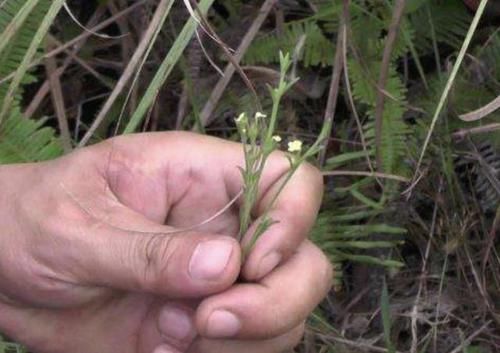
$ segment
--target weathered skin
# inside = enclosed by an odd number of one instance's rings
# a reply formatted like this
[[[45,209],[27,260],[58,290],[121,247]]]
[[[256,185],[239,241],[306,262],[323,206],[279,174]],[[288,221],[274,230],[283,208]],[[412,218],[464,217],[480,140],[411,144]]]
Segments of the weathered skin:
[[[191,231],[179,232],[174,230],[197,224],[223,208],[242,188],[238,166],[243,164],[241,145],[213,138],[185,133],[159,133],[118,137],[47,163],[0,166],[0,230],[0,331],[32,348],[38,353],[71,353],[260,352],[279,352],[294,346],[302,336],[304,320],[330,288],[331,268],[324,255],[306,237],[315,219],[322,196],[321,174],[309,165],[302,166],[285,189],[272,211],[272,218],[280,222],[271,227],[258,242],[242,268],[240,262],[240,246],[233,237],[238,232],[238,212],[235,206],[210,223]],[[263,177],[255,217],[262,212],[288,167],[287,160],[278,153],[271,157]]]

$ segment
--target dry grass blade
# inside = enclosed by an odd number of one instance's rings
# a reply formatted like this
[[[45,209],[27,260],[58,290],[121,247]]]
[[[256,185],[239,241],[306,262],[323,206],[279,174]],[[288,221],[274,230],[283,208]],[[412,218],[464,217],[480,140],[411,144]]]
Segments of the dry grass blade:
[[[162,0],[159,4],[148,28],[142,39],[115,87],[89,129],[79,143],[79,147],[85,146],[111,109],[116,100],[125,88],[131,77],[137,72],[137,68],[139,64],[144,57],[145,53],[151,48],[155,41],[163,24],[167,17],[174,2],[173,0]]]
[[[229,63],[225,69],[223,77],[221,77],[205,105],[200,115],[201,125],[206,126],[211,122],[213,113],[226,88],[237,69],[233,63]],[[248,48],[257,34],[263,23],[278,0],[266,0],[259,10],[259,14],[254,21],[242,40],[234,56],[234,59],[238,65]]]
[[[214,41],[218,44],[222,46],[226,46],[226,44],[221,41],[218,37],[209,27],[204,20],[203,16],[199,16],[195,11],[192,6],[190,0],[183,0],[183,2],[185,6],[191,17],[192,18],[196,21],[201,29]],[[233,50],[229,48],[230,51],[234,51]]]
[[[342,337],[334,336],[336,335],[325,336],[321,335],[320,337],[327,341],[332,341],[340,343],[354,348],[364,352],[371,352],[390,353],[390,349],[388,349],[360,341],[356,341],[347,339]],[[391,353],[401,353],[403,352],[397,350]]]
[[[79,21],[73,13],[66,1],[63,6],[66,11],[70,17],[80,28],[89,33],[97,37],[107,39],[118,39],[123,38],[123,37],[128,35],[128,33],[125,33],[118,36],[112,36],[105,34],[99,33],[88,28]]]
[[[457,131],[452,134],[453,137],[458,139],[462,139],[469,135],[471,135],[483,133],[488,133],[493,131],[500,130],[500,123],[493,123],[485,125],[468,129],[461,129]]]
[[[411,313],[411,331],[412,337],[411,344],[410,353],[417,353],[418,349],[418,320],[420,303],[427,271],[427,266],[429,259],[431,247],[435,235],[436,221],[438,213],[438,204],[439,203],[435,202],[433,212],[430,231],[423,259],[418,289],[414,302]],[[438,192],[439,197],[442,192],[443,186],[443,181],[441,178],[439,185]]]
[[[459,115],[459,118],[464,121],[470,122],[479,120],[491,114],[498,109],[500,109],[500,94],[498,97],[493,100],[493,101],[478,109],[469,113],[465,114]]]
[[[222,50],[225,56],[228,60],[234,67],[238,73],[245,84],[252,94],[256,105],[259,111],[263,109],[262,108],[260,102],[259,97],[253,85],[232,54],[234,51],[221,40],[217,33],[212,26],[205,17],[205,16],[200,10],[197,4],[193,1],[196,8],[196,14],[194,19],[202,25],[202,29],[208,33],[210,37],[217,43]],[[210,57],[207,57],[209,62],[211,62]],[[190,0],[184,0],[184,2],[188,2]],[[191,10],[191,12],[193,7],[189,6]]]
[[[362,124],[354,100],[349,74],[349,70],[347,58],[347,41],[348,39],[347,34],[348,26],[346,22],[346,31],[344,31],[343,48],[342,53],[343,51],[344,79],[344,83],[350,108],[353,116],[355,120],[363,150],[365,153],[365,158],[369,169],[372,174],[376,175],[370,156],[368,149]],[[377,183],[383,188],[382,182],[375,176]]]
[[[69,50],[65,50],[65,54],[67,54],[73,61],[79,65],[97,79],[101,83],[112,90],[114,86],[109,78],[107,78],[96,70],[84,60],[80,58],[77,54]],[[52,47],[57,47],[63,45],[54,37],[48,34],[47,41],[51,44],[53,44]],[[54,58],[55,57],[50,57],[46,60]]]
[[[452,351],[449,353],[458,353],[463,351],[472,341],[475,338],[485,331],[492,322],[491,320],[487,322],[477,330],[464,340],[464,341],[461,345],[457,347]]]

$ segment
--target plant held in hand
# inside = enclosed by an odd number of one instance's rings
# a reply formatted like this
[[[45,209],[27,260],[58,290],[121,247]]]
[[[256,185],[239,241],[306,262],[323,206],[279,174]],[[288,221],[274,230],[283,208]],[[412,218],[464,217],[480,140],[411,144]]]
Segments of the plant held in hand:
[[[241,242],[249,230],[252,221],[252,211],[257,200],[258,186],[268,157],[278,148],[282,138],[275,134],[280,103],[287,91],[297,82],[298,78],[288,78],[287,73],[292,63],[289,54],[280,53],[280,79],[277,87],[269,87],[273,104],[270,117],[260,111],[251,116],[246,113],[241,113],[235,121],[244,147],[245,165],[241,170],[243,181],[243,201],[240,210],[240,226],[238,238]],[[308,148],[304,150],[302,141],[294,140],[288,143],[288,157],[290,168],[257,225],[243,251],[244,258],[262,234],[275,222],[269,215],[269,211],[274,205],[279,195],[301,164],[318,153],[322,146],[321,142],[325,139],[330,128],[329,124],[325,124],[316,141]]]

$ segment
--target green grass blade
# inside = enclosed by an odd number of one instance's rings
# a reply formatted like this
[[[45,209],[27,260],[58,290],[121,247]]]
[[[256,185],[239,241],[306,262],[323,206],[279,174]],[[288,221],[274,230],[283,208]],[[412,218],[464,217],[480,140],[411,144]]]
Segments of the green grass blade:
[[[178,61],[184,50],[190,41],[199,23],[192,16],[185,25],[183,29],[175,41],[161,65],[141,100],[136,110],[132,116],[124,131],[125,134],[134,132],[140,124],[148,111],[154,102],[162,85],[163,85]],[[206,14],[214,1],[215,0],[202,0],[198,6],[200,10],[203,14]]]
[[[39,0],[28,0],[14,17],[5,30],[0,35],[0,53],[3,51],[10,41],[12,39],[28,17],[28,16],[36,5],[38,4]]]
[[[0,124],[9,112],[15,99],[15,94],[21,83],[23,78],[28,70],[29,66],[41,43],[47,33],[55,18],[64,4],[65,0],[54,0],[39,28],[35,34],[27,51],[21,63],[16,71],[8,90],[1,107],[0,114]]]
[[[425,140],[417,165],[413,180],[417,180],[419,174],[419,170],[436,124],[439,117],[444,107],[452,87],[470,44],[486,7],[488,0],[482,0],[469,29],[451,73],[440,99],[432,120],[430,128]]]

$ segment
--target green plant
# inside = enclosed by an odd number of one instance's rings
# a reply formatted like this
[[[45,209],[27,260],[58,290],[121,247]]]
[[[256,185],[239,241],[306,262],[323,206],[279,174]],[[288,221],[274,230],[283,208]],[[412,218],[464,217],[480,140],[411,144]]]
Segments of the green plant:
[[[249,240],[245,252],[274,221],[268,215],[253,221],[249,212],[255,200],[256,188],[268,155],[278,148],[278,139],[291,141],[289,177],[302,160],[311,159],[317,150],[298,150],[300,145],[318,147],[318,140],[329,138],[326,163],[320,167],[328,178],[325,199],[311,239],[330,257],[335,269],[335,287],[342,293],[361,290],[354,284],[354,270],[366,264],[372,274],[383,265],[396,277],[390,281],[391,303],[401,302],[401,293],[408,293],[418,277],[432,295],[435,268],[442,268],[442,295],[450,284],[465,285],[475,295],[474,285],[488,284],[477,293],[487,305],[490,294],[495,301],[500,281],[498,277],[498,237],[494,237],[499,222],[498,111],[472,120],[462,119],[498,97],[500,77],[500,30],[486,20],[469,32],[472,16],[460,0],[408,0],[388,62],[383,60],[396,1],[349,0],[345,14],[342,1],[281,1],[273,19],[270,15],[242,58],[243,69],[254,82],[263,108],[256,108],[254,95],[237,80],[233,80],[215,110],[216,121],[205,130],[223,138],[238,139],[232,117],[244,111],[236,125],[244,144],[246,164],[242,170],[244,185],[240,236]],[[186,13],[182,2],[163,1],[164,6],[145,5],[145,15],[163,7],[162,19],[141,52],[133,46],[150,26],[135,23],[134,15],[126,18],[132,33],[110,42],[90,40],[76,58],[88,60],[87,65],[118,84],[98,115],[105,120],[94,119],[95,110],[83,110],[82,119],[81,145],[108,137],[111,130],[121,132],[120,113],[131,111],[132,119],[124,118],[125,132],[173,128],[170,117],[184,111],[178,125],[185,129],[201,128],[199,114],[217,78],[203,57],[207,53],[217,65],[227,64],[227,56],[220,55],[217,42],[204,41],[204,50],[198,49],[198,61],[183,56],[184,47],[198,46],[194,34],[198,23]],[[0,164],[52,159],[64,153],[53,126],[51,106],[47,104],[27,121],[22,113],[32,93],[24,87],[44,75],[28,68],[43,62],[39,42],[61,2],[42,0],[0,0],[0,110],[4,116],[0,126]],[[218,0],[214,9],[211,0],[203,0],[198,6],[224,41],[235,47],[259,7],[251,2],[238,0]],[[336,51],[344,57],[333,133],[320,122],[326,102],[321,86],[330,80]],[[406,350],[397,339],[407,312],[393,314],[394,323],[389,320],[388,291],[373,296],[385,319],[379,331],[364,335],[365,343],[376,333],[385,339],[386,348]],[[321,335],[318,351],[335,351],[338,344],[328,339],[348,317],[338,318],[326,303],[318,312],[322,327],[329,335]],[[117,46],[138,56],[137,64],[106,75],[93,58],[126,62],[115,54]],[[441,336],[449,336],[437,315],[431,319],[436,338],[429,336],[414,344],[424,353]],[[421,270],[411,262],[420,259],[420,246],[433,233],[427,272],[416,278]],[[447,317],[459,330],[475,332],[474,326],[466,320],[453,320],[475,305],[471,301]],[[303,79],[297,82],[277,68],[285,58],[279,51],[295,53],[288,63]],[[22,352],[22,347],[0,340],[0,352]],[[418,183],[408,184],[420,157],[421,165]],[[53,36],[64,42],[81,28],[63,33],[54,32]],[[317,84],[319,94],[307,95],[309,79]],[[373,292],[381,288],[380,277],[369,277]],[[468,33],[469,50],[456,57]],[[61,49],[55,61],[73,58]],[[386,84],[379,86],[380,72],[387,70]],[[382,114],[378,115],[380,93],[385,93]],[[100,1],[104,10],[119,1]],[[71,84],[67,70],[60,81]],[[376,130],[377,116],[383,120],[382,129]],[[399,279],[411,281],[401,291]],[[85,94],[73,100],[78,104],[88,98]],[[160,116],[154,124],[147,123],[155,113]],[[477,350],[476,342],[470,342],[468,350]],[[336,46],[334,37],[342,39],[342,47]],[[263,83],[273,86],[268,96]],[[427,138],[427,152],[422,155],[422,147]],[[249,223],[259,225],[249,233]],[[108,85],[96,89],[108,93]],[[81,45],[78,40],[65,48]],[[185,86],[185,96],[177,94]],[[477,312],[488,314],[482,306]],[[453,351],[454,346],[440,351]]]
[[[26,349],[20,345],[10,342],[6,341],[0,334],[0,352],[5,353],[28,353],[27,349]]]
[[[235,120],[243,145],[245,161],[245,168],[241,170],[243,181],[243,201],[240,211],[240,221],[239,240],[242,241],[248,230],[252,221],[251,213],[257,200],[258,186],[268,158],[272,152],[276,150],[281,138],[275,134],[277,124],[280,102],[287,91],[297,82],[297,78],[288,79],[287,74],[292,63],[288,54],[280,53],[280,79],[276,88],[268,87],[273,101],[269,122],[266,122],[267,115],[257,111],[251,119],[247,114],[243,113]],[[315,143],[302,152],[302,141],[297,140],[290,142],[288,146],[290,168],[260,219],[244,250],[244,255],[251,249],[257,240],[274,222],[269,215],[269,211],[274,205],[280,193],[296,171],[305,160],[314,156],[319,152],[321,144],[330,128],[326,123]]]
[[[34,121],[24,119],[21,111],[22,85],[32,82],[36,79],[27,72],[27,64],[36,52],[40,44],[40,38],[44,34],[39,29],[42,23],[50,24],[57,9],[51,6],[52,2],[45,0],[38,1],[8,1],[0,9],[0,44],[0,79],[4,79],[11,75],[15,76],[10,86],[5,82],[0,85],[0,110],[5,118],[0,120],[0,163],[14,163],[40,161],[54,158],[62,154],[62,149],[54,130],[45,126],[45,120]],[[39,31],[39,38],[34,38]],[[48,12],[52,9],[52,13]]]

